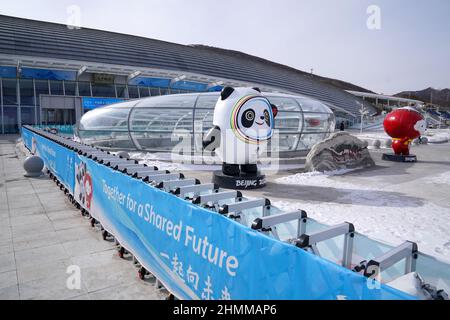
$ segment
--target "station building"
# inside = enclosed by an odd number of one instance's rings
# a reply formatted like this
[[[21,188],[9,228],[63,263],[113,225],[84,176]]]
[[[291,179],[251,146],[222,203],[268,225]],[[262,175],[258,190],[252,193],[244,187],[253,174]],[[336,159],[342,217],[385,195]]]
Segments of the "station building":
[[[256,86],[266,92],[307,96],[320,100],[335,113],[336,118],[357,121],[359,108],[364,105],[371,111],[376,111],[372,104],[343,90],[315,79],[310,74],[276,63],[239,52],[196,45],[183,45],[135,36],[84,28],[79,29],[60,24],[37,21],[0,15],[0,133],[16,133],[23,124],[53,125],[58,124],[75,124],[85,112],[112,103],[145,97],[184,93],[220,91],[225,86]]]

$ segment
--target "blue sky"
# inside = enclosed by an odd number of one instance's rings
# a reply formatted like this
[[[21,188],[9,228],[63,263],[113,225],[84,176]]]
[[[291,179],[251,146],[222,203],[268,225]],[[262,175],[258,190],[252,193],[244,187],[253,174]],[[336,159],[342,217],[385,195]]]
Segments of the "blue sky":
[[[379,0],[284,0],[274,1],[268,0],[226,1],[204,0],[142,0],[115,1],[93,0],[49,1],[0,0],[0,13],[2,14],[55,22],[66,23],[68,18],[67,8],[71,5],[78,5],[81,11],[81,26],[149,37],[184,44],[203,44],[241,51],[307,71],[313,69],[315,74],[345,80],[380,93],[391,94],[406,90],[418,90],[428,87],[441,88],[450,87],[450,1],[446,0]],[[369,5],[376,5],[380,8],[381,26],[380,30],[369,30],[366,23],[369,16],[366,11]]]

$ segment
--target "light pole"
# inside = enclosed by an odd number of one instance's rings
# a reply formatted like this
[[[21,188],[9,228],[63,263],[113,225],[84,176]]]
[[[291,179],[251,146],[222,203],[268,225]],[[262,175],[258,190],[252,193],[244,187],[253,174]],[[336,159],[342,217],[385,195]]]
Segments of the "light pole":
[[[359,110],[360,115],[361,115],[360,132],[361,134],[363,131],[363,119],[366,114],[368,114],[368,110],[363,104]]]
[[[441,129],[441,125],[442,117],[440,113],[439,112],[439,107],[436,108],[439,118],[439,122],[438,129]]]

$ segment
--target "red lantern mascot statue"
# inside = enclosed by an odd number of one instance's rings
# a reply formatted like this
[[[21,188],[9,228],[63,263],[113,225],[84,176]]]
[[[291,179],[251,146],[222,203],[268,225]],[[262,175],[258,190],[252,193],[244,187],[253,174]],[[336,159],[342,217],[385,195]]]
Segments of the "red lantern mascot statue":
[[[421,114],[412,107],[405,107],[394,110],[387,115],[383,123],[385,131],[392,139],[392,147],[395,153],[394,155],[390,154],[383,154],[383,160],[397,161],[402,162],[415,162],[417,158],[415,155],[410,155],[409,151],[411,142],[422,135],[426,129],[426,122]]]

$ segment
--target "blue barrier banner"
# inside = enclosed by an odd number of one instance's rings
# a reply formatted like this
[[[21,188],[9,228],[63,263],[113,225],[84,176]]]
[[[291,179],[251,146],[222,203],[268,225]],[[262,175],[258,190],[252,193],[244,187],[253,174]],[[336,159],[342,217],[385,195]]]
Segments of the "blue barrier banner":
[[[0,78],[16,78],[17,73],[17,69],[16,67],[6,66],[0,66]]]
[[[82,97],[82,106],[84,110],[90,110],[108,105],[116,103],[125,101],[125,99],[117,98],[107,98],[87,97]]]
[[[203,83],[194,82],[190,81],[180,81],[173,83],[171,86],[171,88],[176,89],[194,91],[201,92],[206,90],[207,88],[207,84]]]
[[[25,128],[22,128],[22,137],[24,144],[28,150],[32,151],[32,142],[33,136],[34,134],[32,132]]]
[[[76,79],[76,71],[58,70],[41,69],[33,68],[27,68],[23,67],[21,71],[21,77],[24,78],[45,79],[54,80],[70,80],[75,81]]]
[[[137,77],[129,81],[129,85],[134,85],[150,87],[156,87],[165,88],[169,87],[171,79],[159,78],[139,77]]]
[[[60,180],[69,191],[73,194],[75,182],[74,177],[74,167],[75,153],[68,149],[39,135],[32,132],[26,128],[22,128],[22,137],[26,146],[32,154],[37,155],[43,159],[46,167]]]
[[[240,224],[235,221],[156,188],[138,179],[133,178],[73,152],[74,164],[70,169],[75,181],[73,193],[75,199],[109,232],[176,296],[182,299],[202,299],[206,300],[249,299],[414,299],[407,294],[368,279],[343,267],[302,250],[292,245],[278,241]],[[63,158],[72,151],[59,150],[52,141],[31,133],[36,140],[38,151],[47,153],[49,148]],[[53,156],[44,155],[44,162],[57,161]],[[55,167],[59,170],[57,165],[50,165],[51,171]]]
[[[212,92],[220,92],[223,88],[224,87],[220,85],[216,85],[218,86],[209,87],[207,91]]]

